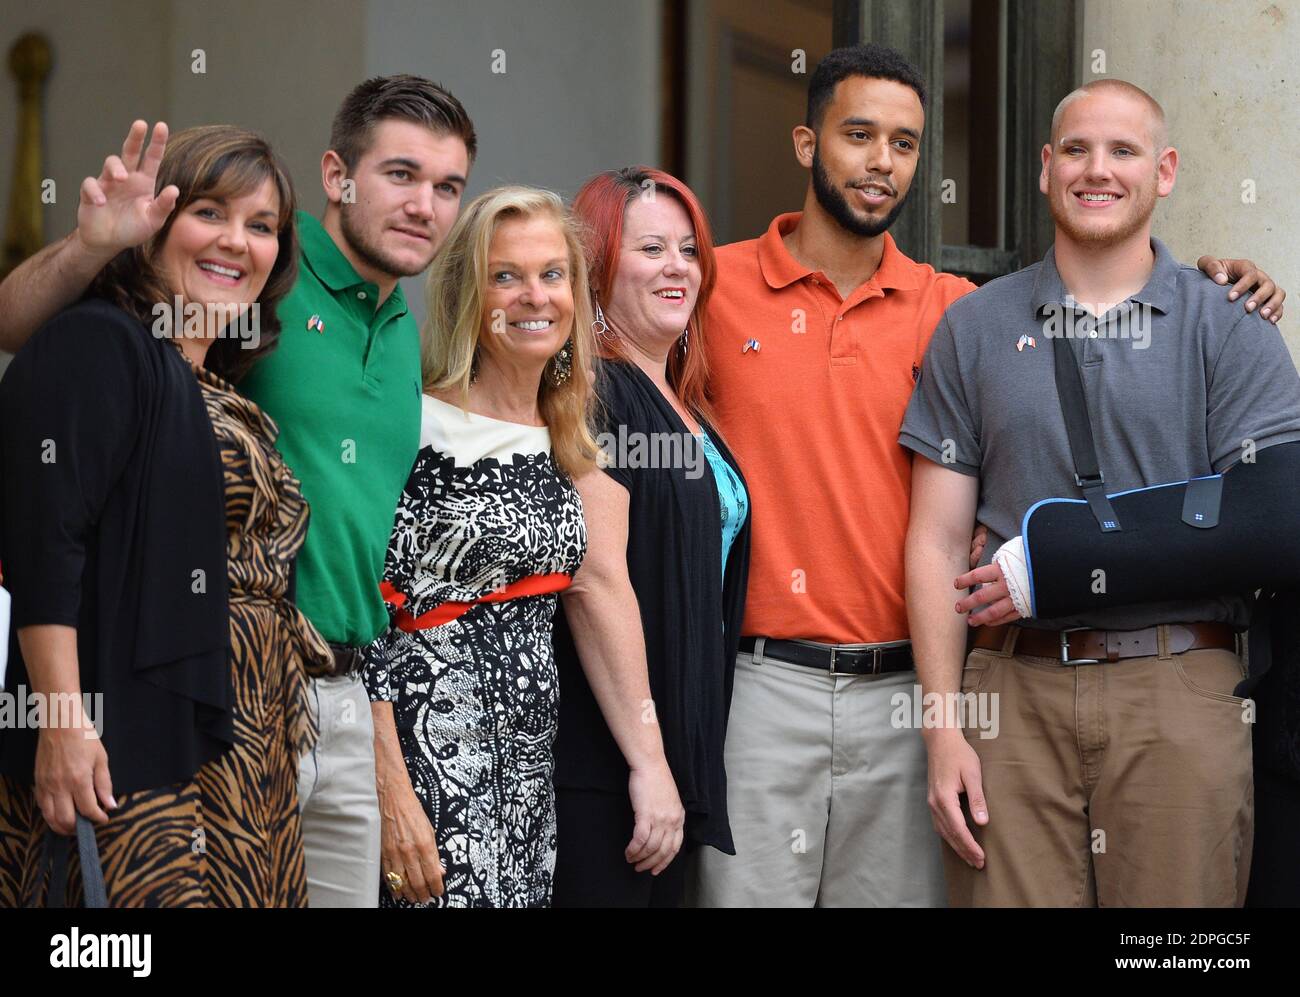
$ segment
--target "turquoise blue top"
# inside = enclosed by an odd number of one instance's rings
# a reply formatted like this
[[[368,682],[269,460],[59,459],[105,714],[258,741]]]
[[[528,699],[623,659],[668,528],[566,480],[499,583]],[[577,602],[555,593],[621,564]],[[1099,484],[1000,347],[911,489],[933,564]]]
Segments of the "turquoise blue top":
[[[714,477],[721,507],[722,567],[724,579],[726,563],[731,547],[743,526],[748,514],[748,499],[746,490],[740,478],[718,451],[706,432],[702,431],[700,439]]]

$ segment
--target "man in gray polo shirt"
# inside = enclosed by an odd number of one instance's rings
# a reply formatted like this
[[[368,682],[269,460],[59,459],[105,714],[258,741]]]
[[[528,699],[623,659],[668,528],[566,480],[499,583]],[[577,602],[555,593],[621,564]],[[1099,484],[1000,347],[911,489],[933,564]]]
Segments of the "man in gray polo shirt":
[[[1240,904],[1247,881],[1252,827],[1250,714],[1231,693],[1244,674],[1233,640],[1249,618],[1249,594],[1226,592],[1214,599],[1149,603],[1012,626],[981,626],[966,657],[967,626],[1006,620],[1005,585],[994,568],[982,575],[1002,583],[958,602],[953,579],[963,574],[975,516],[989,528],[986,562],[1037,499],[1080,495],[1054,375],[1052,336],[1070,332],[1107,493],[1221,472],[1250,451],[1300,439],[1300,380],[1280,338],[1256,314],[1244,314],[1192,268],[1180,266],[1150,233],[1155,202],[1173,190],[1179,156],[1166,142],[1163,111],[1147,93],[1122,81],[1102,79],[1073,92],[1058,106],[1040,180],[1056,221],[1055,243],[1042,262],[987,285],[950,306],[931,340],[899,440],[925,459],[915,461],[907,552],[907,604],[919,679],[925,696],[976,693],[998,712],[997,733],[938,724],[926,728],[932,817],[943,838],[950,900],[955,905],[1218,906]],[[1071,659],[1105,658],[1119,646],[1118,660],[1063,665],[1060,631],[1070,628]]]

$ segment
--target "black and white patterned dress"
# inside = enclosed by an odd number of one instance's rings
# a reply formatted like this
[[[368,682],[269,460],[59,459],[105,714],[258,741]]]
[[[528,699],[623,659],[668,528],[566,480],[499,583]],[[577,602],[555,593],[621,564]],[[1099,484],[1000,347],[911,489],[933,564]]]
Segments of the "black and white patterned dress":
[[[428,906],[548,906],[556,851],[552,772],[559,699],[551,639],[557,592],[568,584],[585,555],[586,536],[580,497],[551,457],[549,431],[472,414],[427,395],[423,397],[421,449],[399,503],[386,560],[384,589],[393,625],[367,649],[364,681],[372,700],[392,702],[397,731],[413,787],[432,823],[443,863],[445,894]],[[415,907],[380,885],[380,906]]]

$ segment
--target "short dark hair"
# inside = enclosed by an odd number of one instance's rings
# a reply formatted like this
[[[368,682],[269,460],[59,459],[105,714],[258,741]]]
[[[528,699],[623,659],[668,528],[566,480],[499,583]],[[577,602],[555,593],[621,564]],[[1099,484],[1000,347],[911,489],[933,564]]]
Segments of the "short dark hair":
[[[916,93],[924,110],[927,105],[927,94],[925,82],[919,70],[896,50],[874,43],[865,43],[852,46],[833,49],[817,65],[809,82],[806,126],[816,131],[827,107],[832,101],[836,85],[844,79],[853,76],[891,80],[912,88]]]
[[[476,156],[477,142],[473,123],[460,102],[442,86],[422,77],[406,74],[371,78],[358,85],[345,98],[332,123],[330,147],[343,161],[349,170],[354,170],[371,145],[374,126],[385,119],[398,119],[424,125],[439,135],[456,135],[464,141],[471,164]]]

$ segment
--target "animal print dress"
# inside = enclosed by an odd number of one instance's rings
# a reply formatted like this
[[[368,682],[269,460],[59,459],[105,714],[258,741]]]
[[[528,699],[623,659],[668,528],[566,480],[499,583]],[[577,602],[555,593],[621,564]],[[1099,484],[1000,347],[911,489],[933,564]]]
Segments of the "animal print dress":
[[[306,536],[309,512],[298,482],[273,446],[279,430],[271,419],[219,377],[206,369],[195,369],[220,450],[225,490],[235,743],[231,750],[198,771],[209,904],[218,907],[299,907],[308,905],[297,787],[300,756],[314,745],[317,732],[309,704],[307,670],[326,667],[332,658],[328,645],[288,597],[290,567]]]
[[[279,429],[259,408],[210,371],[194,368],[220,453],[224,481],[235,743],[227,752],[199,769],[192,781],[117,796],[118,807],[96,833],[110,907],[288,907],[308,904],[297,791],[298,758],[315,743],[316,727],[308,702],[306,668],[326,668],[331,658],[328,646],[288,598],[290,566],[307,533],[308,510],[298,483],[273,446]],[[0,907],[42,906],[49,889],[44,841],[47,829],[31,787],[0,776]],[[75,859],[69,863],[65,894],[70,905],[82,904],[81,872]]]
[[[423,397],[421,450],[400,500],[386,560],[384,589],[393,625],[367,649],[363,678],[372,701],[389,701],[413,789],[433,827],[444,868],[444,895],[429,905],[439,907],[532,907],[549,905],[556,850],[556,824],[552,778],[559,699],[551,639],[557,592],[567,587],[585,555],[586,534],[580,497],[552,459],[549,431],[472,414],[427,395]],[[380,885],[380,906],[416,907]]]

